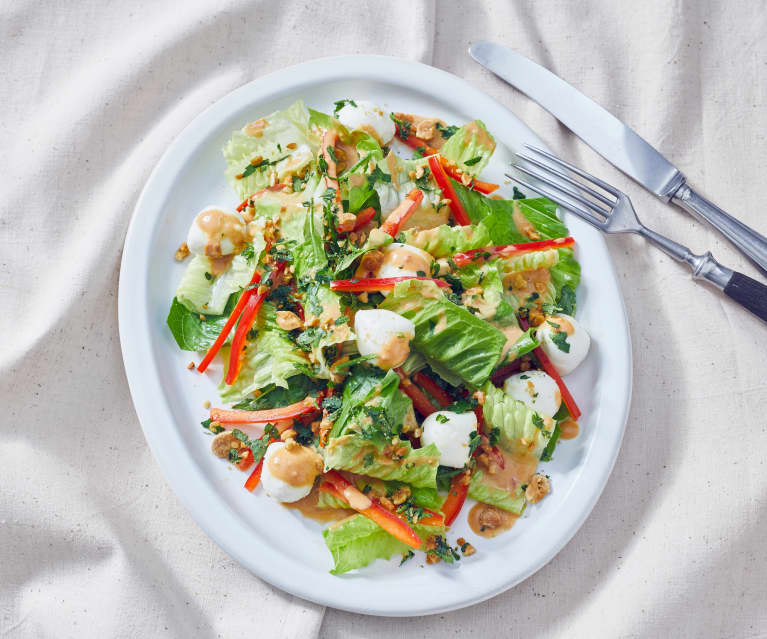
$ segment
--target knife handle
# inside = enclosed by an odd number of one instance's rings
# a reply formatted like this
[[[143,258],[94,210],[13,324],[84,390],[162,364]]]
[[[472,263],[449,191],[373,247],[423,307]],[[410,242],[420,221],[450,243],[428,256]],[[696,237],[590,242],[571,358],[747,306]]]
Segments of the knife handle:
[[[737,302],[762,320],[767,322],[767,287],[759,282],[739,272],[734,272],[731,278],[723,290],[725,294],[733,300]]]
[[[767,273],[767,239],[748,226],[739,221],[700,195],[685,182],[672,196],[671,201],[696,217],[707,221],[724,235],[740,250],[758,265],[763,271]]]

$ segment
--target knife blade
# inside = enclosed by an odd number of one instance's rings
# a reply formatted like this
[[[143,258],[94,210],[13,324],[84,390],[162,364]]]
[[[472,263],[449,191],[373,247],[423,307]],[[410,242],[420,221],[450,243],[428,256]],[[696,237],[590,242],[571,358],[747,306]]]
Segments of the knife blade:
[[[596,103],[550,71],[509,48],[487,41],[480,41],[469,47],[469,53],[476,61],[535,101],[606,159],[640,184],[666,202],[672,202],[694,216],[710,223],[767,273],[767,238],[758,233],[698,194],[686,181],[684,174],[667,160],[664,156],[633,130]]]

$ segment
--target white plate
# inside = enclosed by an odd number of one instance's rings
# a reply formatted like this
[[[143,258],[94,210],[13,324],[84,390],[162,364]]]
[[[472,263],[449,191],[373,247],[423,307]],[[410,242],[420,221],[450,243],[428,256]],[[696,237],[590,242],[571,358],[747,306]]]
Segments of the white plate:
[[[172,257],[196,212],[211,202],[236,207],[237,197],[226,182],[221,148],[235,128],[303,97],[308,106],[328,112],[337,98],[366,98],[388,109],[434,115],[455,123],[481,118],[496,138],[499,147],[486,176],[500,181],[511,150],[525,143],[544,144],[509,111],[456,76],[425,65],[383,56],[349,56],[312,61],[271,74],[228,94],[200,115],[179,135],[153,171],[139,199],[126,237],[120,277],[119,322],[123,356],[134,404],[150,447],[175,492],[200,525],[227,553],[264,580],[299,597],[342,609],[370,614],[400,616],[441,612],[480,602],[515,585],[545,565],[577,531],[600,496],[618,453],[628,411],[631,387],[631,352],[626,316],[616,277],[601,234],[577,219],[566,219],[577,242],[577,256],[583,267],[578,316],[594,337],[588,359],[567,381],[584,414],[579,438],[559,444],[554,462],[542,465],[552,478],[553,494],[527,510],[511,531],[493,540],[477,539],[467,527],[465,512],[450,532],[450,540],[465,535],[479,551],[455,568],[445,565],[421,567],[422,561],[412,560],[399,569],[396,563],[378,561],[357,573],[339,577],[328,574],[333,562],[320,533],[321,527],[265,497],[259,488],[254,495],[243,489],[245,475],[210,454],[210,439],[198,424],[205,416],[203,400],[217,401],[218,372],[200,375],[185,366],[200,357],[179,351],[164,321],[183,268]]]

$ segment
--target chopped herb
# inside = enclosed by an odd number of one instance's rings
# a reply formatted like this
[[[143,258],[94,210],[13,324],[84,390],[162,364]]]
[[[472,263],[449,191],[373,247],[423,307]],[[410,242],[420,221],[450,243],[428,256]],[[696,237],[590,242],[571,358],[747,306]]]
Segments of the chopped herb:
[[[255,163],[249,163],[243,172],[237,176],[237,179],[245,179],[256,171],[261,171],[270,166],[276,165],[290,156],[286,155],[276,160],[270,161],[266,159],[262,159]]]
[[[500,436],[500,428],[494,426],[490,431],[488,438],[490,446],[496,446],[499,440]]]
[[[228,459],[231,463],[236,464],[240,463],[241,458],[238,449],[232,448],[229,451],[228,455]]]
[[[447,544],[444,538],[440,534],[434,538],[435,544],[435,548],[427,551],[427,554],[435,555],[436,556],[447,563],[452,563],[457,560],[460,560],[460,556],[456,550]]]
[[[381,169],[377,164],[371,173],[367,177],[368,185],[372,187],[377,182],[391,183],[392,178],[391,175],[381,170]]]
[[[423,146],[417,146],[413,153],[414,158],[423,158],[425,154],[425,147]]]
[[[415,524],[424,517],[425,513],[423,508],[412,503],[411,499],[408,499],[397,507],[396,512],[402,515],[411,523]]]
[[[430,274],[432,278],[434,278],[438,276],[440,271],[440,266],[439,264],[436,260],[430,263]]]
[[[400,562],[399,566],[401,566],[406,562],[415,556],[414,552],[412,550],[408,550],[407,552],[402,554],[402,558]]]
[[[422,190],[431,190],[430,177],[431,173],[429,169],[423,166],[424,170],[423,175],[415,180],[415,183],[418,188]]]
[[[205,272],[204,275],[206,279],[206,280],[210,281],[214,279],[214,277],[211,273],[207,272]]]
[[[259,439],[251,440],[245,433],[238,429],[234,429],[232,433],[237,439],[250,449],[254,456],[255,463],[260,462],[264,455],[268,446],[272,439],[279,440],[279,433],[274,425],[270,423],[265,425],[264,433]]]
[[[442,414],[438,414],[435,418],[438,423],[444,424],[449,422],[449,418]]]
[[[250,242],[240,254],[240,255],[247,260],[251,260],[255,255],[255,249],[253,244]]]
[[[544,429],[544,421],[542,417],[537,413],[534,413],[532,417],[532,421],[534,426],[539,429]]]
[[[551,461],[556,445],[561,433],[560,425],[557,423],[550,437],[546,447],[542,453],[540,460],[543,461]],[[523,486],[522,488],[523,492],[527,486]]]
[[[332,413],[340,409],[342,405],[342,401],[341,397],[336,395],[332,395],[324,399],[322,403],[322,408],[328,412],[328,413]]]
[[[367,453],[363,459],[363,468],[367,468],[371,466],[375,463],[375,455],[372,453]]]
[[[365,484],[361,491],[363,494],[367,494],[372,490],[372,486],[368,484]]]
[[[463,469],[458,469],[440,465],[437,470],[436,482],[438,490],[443,491],[448,491],[452,478],[457,475],[463,472]]]
[[[326,336],[326,332],[322,329],[318,327],[309,327],[299,335],[296,340],[296,344],[304,351],[309,352],[318,347],[321,340]]]
[[[358,107],[355,101],[351,99],[342,99],[334,102],[334,107],[333,114],[337,119],[339,111],[348,104],[354,107]]]
[[[481,438],[477,431],[472,431],[469,441],[470,457],[471,457],[479,446],[481,442]]]
[[[513,188],[513,194],[512,199],[515,200],[522,199],[526,199],[526,195],[519,190],[515,185]]]
[[[294,176],[292,178],[292,188],[294,192],[298,192],[302,191],[304,186],[310,177],[308,172],[304,177]]]
[[[451,411],[459,414],[469,412],[474,410],[478,405],[478,401],[472,397],[473,398],[459,400],[450,405],[445,410]]]
[[[526,374],[522,374],[521,376],[520,374],[520,379],[524,380],[529,379],[530,379],[530,376]]]
[[[397,126],[398,131],[401,138],[405,141],[412,133],[412,124],[409,122],[395,117],[394,113],[390,113],[389,117]]]
[[[328,165],[323,155],[319,154],[317,165],[319,171],[321,175],[326,175],[328,170]]]
[[[446,127],[439,122],[438,121],[435,125],[436,130],[441,134],[444,139],[448,139],[458,131],[459,127],[452,125]]]
[[[467,166],[472,166],[477,164],[482,160],[482,156],[476,156],[466,161],[463,163]]]
[[[326,148],[327,153],[333,161],[337,163],[337,158],[335,150],[333,146],[329,145]]]
[[[552,342],[563,352],[568,353],[570,352],[570,345],[567,341],[567,333],[557,331],[552,334],[551,337]]]

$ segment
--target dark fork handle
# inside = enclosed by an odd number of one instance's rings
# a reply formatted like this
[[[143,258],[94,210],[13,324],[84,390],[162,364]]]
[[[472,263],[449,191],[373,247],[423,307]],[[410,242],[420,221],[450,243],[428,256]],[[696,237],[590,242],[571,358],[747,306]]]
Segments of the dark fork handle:
[[[739,272],[734,272],[732,276],[726,285],[723,290],[726,295],[744,307],[762,320],[767,322],[767,286]]]

